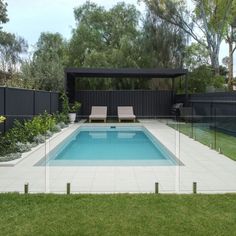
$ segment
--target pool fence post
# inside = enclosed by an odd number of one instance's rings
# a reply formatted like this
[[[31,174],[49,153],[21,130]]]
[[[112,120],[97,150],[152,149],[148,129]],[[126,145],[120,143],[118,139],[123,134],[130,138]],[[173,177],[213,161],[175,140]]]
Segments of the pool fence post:
[[[195,182],[193,182],[193,194],[196,194],[197,192],[197,183]]]
[[[158,194],[159,192],[159,183],[157,181],[155,184],[155,194]]]
[[[67,183],[67,194],[70,194],[71,190],[71,188],[70,183]]]
[[[218,150],[219,154],[222,154],[220,146]]]
[[[29,193],[29,183],[26,183],[24,186],[24,193],[27,194]]]

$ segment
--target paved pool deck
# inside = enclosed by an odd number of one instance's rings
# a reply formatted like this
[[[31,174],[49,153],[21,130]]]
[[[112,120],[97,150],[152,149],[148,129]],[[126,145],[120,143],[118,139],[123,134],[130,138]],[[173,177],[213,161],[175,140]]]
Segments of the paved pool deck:
[[[45,144],[38,147],[31,153],[26,154],[24,158],[13,166],[0,166],[0,192],[23,192],[25,183],[29,183],[29,191],[33,193],[66,193],[66,183],[71,183],[71,193],[153,193],[155,190],[155,183],[159,182],[159,189],[161,193],[192,193],[192,183],[197,181],[197,188],[199,193],[217,193],[236,192],[236,162],[200,143],[182,134],[166,125],[166,120],[139,120],[140,123],[132,124],[124,123],[120,124],[116,123],[114,125],[130,126],[131,125],[142,125],[147,129],[181,161],[184,165],[170,166],[47,166],[36,166],[36,163],[40,160],[59,143],[74,132],[77,128],[84,124],[81,122],[70,126],[48,140]],[[101,123],[97,124],[86,124],[87,125],[105,125]]]

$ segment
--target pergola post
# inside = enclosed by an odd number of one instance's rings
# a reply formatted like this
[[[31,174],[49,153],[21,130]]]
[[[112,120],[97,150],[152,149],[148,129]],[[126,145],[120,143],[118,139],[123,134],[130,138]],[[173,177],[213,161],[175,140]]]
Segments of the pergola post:
[[[75,89],[76,91],[75,84],[75,77],[72,75],[68,73],[66,73],[65,80],[65,85],[66,93],[68,97],[69,101],[69,103],[74,103],[75,99]]]

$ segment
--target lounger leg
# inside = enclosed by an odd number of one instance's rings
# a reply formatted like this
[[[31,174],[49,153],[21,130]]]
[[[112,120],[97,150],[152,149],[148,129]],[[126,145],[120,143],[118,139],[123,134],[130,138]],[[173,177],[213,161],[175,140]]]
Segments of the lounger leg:
[[[104,123],[106,123],[106,119],[104,119]]]
[[[121,121],[121,119],[119,119],[119,124]]]
[[[89,123],[91,123],[91,119],[89,117]]]

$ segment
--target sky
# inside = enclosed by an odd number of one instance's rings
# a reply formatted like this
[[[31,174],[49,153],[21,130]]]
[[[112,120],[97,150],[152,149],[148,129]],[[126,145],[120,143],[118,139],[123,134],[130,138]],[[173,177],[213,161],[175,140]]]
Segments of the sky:
[[[32,50],[39,37],[41,32],[58,32],[64,36],[68,40],[71,36],[71,31],[75,26],[75,22],[74,18],[73,9],[85,3],[87,0],[5,0],[8,4],[7,10],[10,21],[3,25],[3,29],[8,32],[14,33],[24,38],[28,42],[29,46],[29,51]],[[122,0],[94,0],[92,1],[107,8],[113,7],[116,3]],[[224,57],[228,55],[228,46],[223,42],[221,46],[220,55],[220,63]],[[136,5],[138,9],[142,12],[146,9],[143,3],[139,4],[138,5],[137,0],[125,0],[125,2]],[[234,58],[234,65],[236,64],[236,60]],[[234,74],[236,73],[236,69],[235,67]]]

